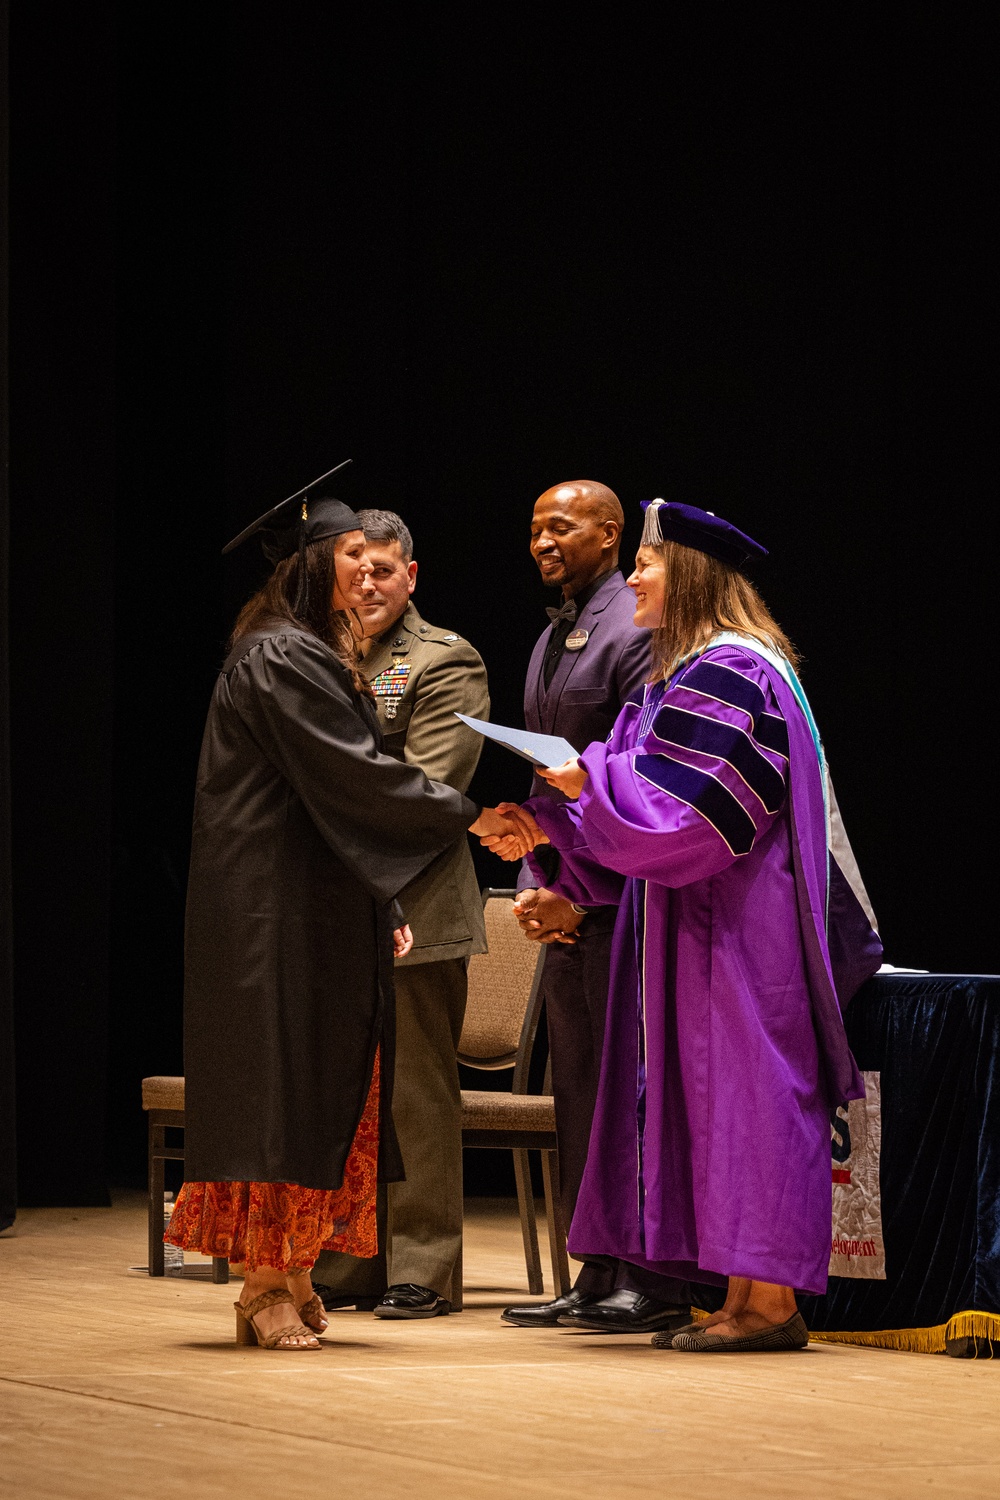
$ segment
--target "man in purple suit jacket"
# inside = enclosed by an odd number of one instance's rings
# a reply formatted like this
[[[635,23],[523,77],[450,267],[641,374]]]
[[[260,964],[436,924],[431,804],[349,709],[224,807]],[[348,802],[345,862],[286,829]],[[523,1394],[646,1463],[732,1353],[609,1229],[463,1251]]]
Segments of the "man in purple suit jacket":
[[[624,517],[618,497],[603,484],[577,480],[548,489],[534,505],[530,549],[546,585],[562,589],[562,606],[548,609],[551,622],[534,648],[526,680],[525,723],[530,731],[562,736],[580,751],[607,738],[626,700],[641,702],[650,667],[649,635],[633,626],[635,603],[617,564]],[[572,1218],[583,1174],[597,1092],[607,1007],[615,907],[579,907],[541,887],[525,864],[518,882],[517,914],[526,935],[549,945],[543,978],[559,1148],[561,1200],[567,1225]],[[572,1291],[552,1302],[507,1308],[502,1319],[520,1326],[553,1326],[572,1310],[574,1327],[585,1313],[588,1326],[611,1332],[656,1331],[689,1321],[687,1284],[606,1257],[585,1260]],[[541,845],[534,858],[554,881],[559,856]],[[564,796],[536,775],[531,794],[563,802]]]

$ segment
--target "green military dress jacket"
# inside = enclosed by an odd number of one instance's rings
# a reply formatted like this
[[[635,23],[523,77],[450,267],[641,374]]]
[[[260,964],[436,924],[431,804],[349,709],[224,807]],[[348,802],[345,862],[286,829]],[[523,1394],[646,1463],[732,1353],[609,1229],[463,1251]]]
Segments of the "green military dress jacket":
[[[490,717],[486,668],[476,650],[460,636],[425,623],[411,602],[402,618],[373,642],[361,666],[374,691],[386,753],[420,768],[431,779],[465,792],[477,767],[483,739],[455,718],[456,711],[482,720]],[[406,966],[463,957],[487,951],[482,905],[467,835],[442,852],[397,897],[415,939],[410,954],[396,963]]]

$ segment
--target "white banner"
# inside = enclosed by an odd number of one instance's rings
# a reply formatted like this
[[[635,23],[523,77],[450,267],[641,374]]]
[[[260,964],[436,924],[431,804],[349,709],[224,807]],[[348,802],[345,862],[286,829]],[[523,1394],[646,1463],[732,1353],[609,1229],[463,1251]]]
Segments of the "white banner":
[[[833,1116],[831,1129],[833,1193],[832,1243],[829,1270],[831,1275],[870,1279],[885,1279],[885,1263],[881,1216],[879,1171],[881,1126],[880,1072],[866,1072],[862,1074],[867,1096],[838,1108]]]

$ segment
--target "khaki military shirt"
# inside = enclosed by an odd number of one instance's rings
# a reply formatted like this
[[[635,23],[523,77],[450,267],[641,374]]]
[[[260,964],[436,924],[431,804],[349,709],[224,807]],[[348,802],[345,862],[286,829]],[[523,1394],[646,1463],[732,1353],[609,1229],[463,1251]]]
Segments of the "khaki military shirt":
[[[429,778],[466,792],[480,757],[482,738],[455,718],[456,711],[484,720],[490,716],[486,669],[477,651],[459,635],[425,623],[411,602],[401,620],[373,641],[361,666],[374,691],[387,753],[420,767]],[[487,951],[482,903],[467,837],[463,837],[440,855],[400,893],[399,901],[414,938],[413,950],[400,964],[409,965],[458,958]]]

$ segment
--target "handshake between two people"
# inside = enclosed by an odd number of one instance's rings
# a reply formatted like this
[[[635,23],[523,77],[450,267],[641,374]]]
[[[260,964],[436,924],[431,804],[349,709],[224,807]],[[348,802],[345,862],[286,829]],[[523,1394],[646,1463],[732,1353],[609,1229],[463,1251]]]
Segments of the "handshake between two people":
[[[530,888],[520,892],[514,904],[514,913],[526,937],[544,944],[558,943],[573,944],[584,913],[565,898],[543,888]],[[504,802],[492,809],[484,809],[470,831],[480,837],[481,845],[490,849],[506,861],[517,861],[540,844],[550,842],[529,811],[515,803]],[[587,778],[587,771],[574,758],[559,767],[540,769],[537,774],[571,800],[578,798]]]
[[[549,842],[548,838],[528,811],[515,803],[504,802],[493,808],[484,808],[469,831],[478,836],[481,844],[508,862],[518,861],[540,844]]]
[[[502,802],[495,808],[484,808],[469,831],[478,836],[481,844],[508,862],[518,861],[540,844],[550,841],[529,811],[516,803]],[[572,800],[578,797],[587,778],[587,771],[574,758],[558,767],[539,769],[537,774]]]

